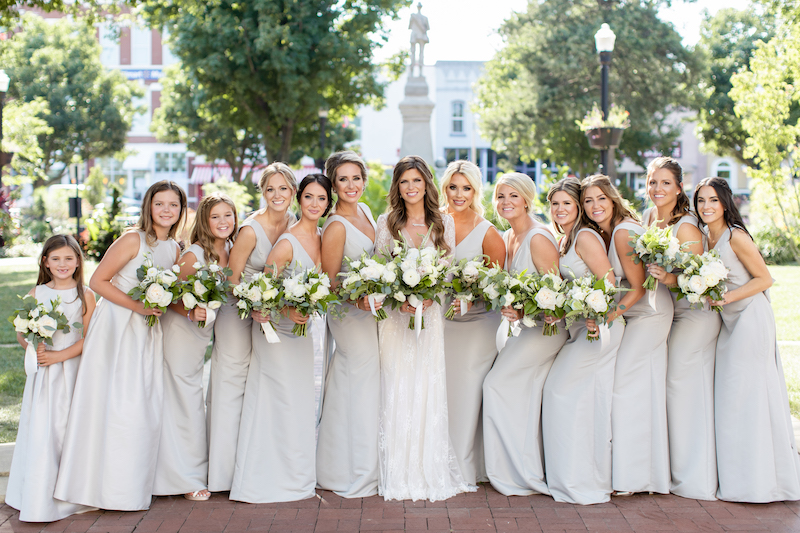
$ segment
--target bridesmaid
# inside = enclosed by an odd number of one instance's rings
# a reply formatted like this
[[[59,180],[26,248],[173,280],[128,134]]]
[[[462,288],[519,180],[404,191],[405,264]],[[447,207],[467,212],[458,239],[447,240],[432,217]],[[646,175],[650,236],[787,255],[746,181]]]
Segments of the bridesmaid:
[[[597,326],[593,320],[577,320],[569,329],[569,339],[557,356],[545,383],[542,404],[542,430],[548,488],[555,501],[586,505],[610,501],[612,486],[611,414],[616,357],[625,329],[624,321],[618,320],[610,325]],[[567,177],[555,184],[548,193],[553,223],[563,236],[560,243],[560,273],[565,280],[594,274],[597,278],[605,277],[613,284],[615,279],[602,236],[584,224],[580,199],[581,183],[576,177]],[[600,337],[591,343],[586,337],[587,333]]]
[[[212,336],[214,321],[201,306],[187,311],[180,301],[170,306],[170,310],[161,319],[164,332],[164,393],[163,420],[153,494],[158,495],[184,494],[188,500],[204,501],[209,499],[211,493],[207,490],[208,476],[208,450],[206,438],[206,418],[203,396],[203,372],[206,350]],[[179,278],[184,281],[198,270],[194,266],[215,262],[222,268],[228,265],[229,253],[238,224],[235,205],[228,196],[217,192],[203,198],[198,207],[190,238],[192,243],[179,260],[181,267]],[[204,329],[197,326],[198,321],[207,321]]]
[[[508,338],[483,384],[483,422],[486,470],[492,486],[503,495],[549,494],[545,479],[541,422],[542,394],[544,384],[553,361],[568,338],[563,330],[553,336],[543,336],[539,321],[536,328],[523,327],[519,336]],[[556,239],[548,227],[531,217],[536,191],[532,178],[522,173],[510,173],[502,176],[497,182],[494,195],[496,212],[508,221],[511,227],[504,236],[507,251],[505,269],[514,274],[526,271],[533,274],[558,273],[559,255]],[[504,307],[501,314],[510,322],[522,318],[512,307]]]
[[[634,289],[621,295],[618,309],[608,315],[609,322],[622,314],[627,322],[617,357],[615,372],[612,414],[612,486],[617,495],[628,495],[638,492],[669,493],[670,481],[666,412],[666,393],[667,339],[672,321],[672,301],[664,291],[655,291],[646,296],[643,284],[645,277],[644,265],[634,264],[629,243],[629,230],[641,235],[644,231],[636,214],[627,206],[615,186],[603,175],[594,175],[583,180],[581,198],[587,225],[595,224],[608,247],[608,256],[616,277],[626,287]]]
[[[488,480],[485,472],[481,417],[483,382],[498,354],[494,338],[501,319],[498,313],[486,310],[484,302],[470,303],[466,315],[460,315],[460,305],[453,303],[456,308],[455,318],[444,323],[447,394],[450,438],[465,481],[470,484]],[[444,206],[455,222],[456,237],[455,262],[486,256],[486,265],[497,264],[503,269],[505,259],[505,245],[497,229],[483,217],[481,178],[480,168],[468,161],[455,161],[448,166],[443,177],[441,187]]]
[[[706,229],[708,247],[719,251],[722,261],[730,270],[726,284],[728,289],[722,300],[710,304],[723,306],[721,328],[717,344],[715,378],[715,421],[719,486],[717,498],[729,501],[759,503],[800,499],[800,461],[795,442],[781,361],[777,348],[774,316],[766,291],[772,284],[772,278],[735,205],[729,185],[723,178],[706,178],[697,185],[694,196],[694,207]]]
[[[380,364],[378,350],[377,324],[365,299],[349,302],[346,314],[341,318],[327,317],[328,328],[335,342],[335,348],[326,377],[326,383],[318,432],[317,460],[317,483],[320,488],[331,490],[344,497],[357,498],[376,495],[378,491],[378,433],[380,394]],[[376,225],[369,208],[365,203],[359,203],[367,184],[367,171],[363,160],[351,150],[333,154],[326,162],[326,173],[332,180],[337,199],[332,215],[328,217],[322,231],[322,269],[329,275],[333,286],[338,285],[337,276],[344,269],[343,257],[358,258],[365,252],[369,255],[373,254]]]
[[[208,489],[212,492],[231,490],[234,473],[237,446],[245,387],[251,356],[251,341],[252,319],[239,319],[236,298],[229,294],[228,303],[221,308],[214,326],[216,340],[212,351],[210,376],[207,394],[207,425],[209,449],[208,480]],[[285,163],[276,162],[269,165],[262,171],[259,184],[266,206],[243,222],[230,253],[229,266],[232,271],[231,281],[238,285],[243,274],[248,281],[253,274],[263,271],[274,242],[283,234],[294,217],[288,211],[296,190],[296,181],[293,173]]]
[[[316,410],[314,372],[314,348],[311,335],[297,338],[291,331],[294,325],[307,323],[309,319],[290,306],[284,310],[284,317],[275,327],[281,343],[268,344],[259,323],[268,320],[259,313],[253,313],[253,355],[248,373],[233,483],[229,499],[251,503],[268,503],[294,501],[314,497],[316,484],[315,451]],[[330,209],[331,181],[323,174],[310,174],[301,181],[297,194],[301,215],[300,220],[277,240],[266,262],[286,277],[301,271],[321,266],[321,240],[317,223]]]
[[[666,395],[671,479],[670,492],[691,499],[714,500],[718,485],[714,422],[714,372],[716,344],[721,322],[719,314],[709,309],[691,309],[686,299],[677,300],[677,293],[670,293],[673,299],[674,317],[668,341],[668,355]],[[673,235],[683,244],[688,243],[688,251],[698,255],[703,253],[703,237],[696,218],[690,211],[690,201],[683,190],[682,169],[677,161],[669,157],[660,157],[653,160],[648,167],[647,192],[655,207],[646,211],[642,219],[646,226],[656,223],[662,228],[671,226]],[[659,281],[659,287],[677,286],[677,276],[656,265],[648,265],[648,272]]]

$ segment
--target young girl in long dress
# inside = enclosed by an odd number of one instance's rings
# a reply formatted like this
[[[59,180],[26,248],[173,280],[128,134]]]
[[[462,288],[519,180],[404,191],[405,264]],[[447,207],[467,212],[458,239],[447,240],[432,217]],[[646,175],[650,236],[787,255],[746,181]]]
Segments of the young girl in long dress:
[[[220,308],[214,327],[215,341],[211,357],[209,382],[206,400],[209,462],[208,467],[208,488],[211,492],[230,491],[233,481],[246,380],[251,359],[253,322],[251,318],[241,319],[236,304],[238,300],[229,293],[228,302]],[[242,274],[248,281],[255,273],[263,272],[273,244],[295,218],[288,211],[297,188],[295,176],[285,163],[275,162],[264,168],[259,179],[259,187],[266,206],[252,215],[242,223],[230,254],[229,265],[232,271],[230,281],[234,284],[241,283]]]
[[[208,450],[206,438],[206,417],[203,395],[203,373],[205,354],[213,333],[215,318],[199,305],[188,311],[180,300],[172,304],[161,319],[164,336],[164,391],[163,420],[153,494],[158,495],[184,494],[187,499],[201,501],[209,499],[208,482]],[[197,267],[216,262],[221,269],[228,266],[229,252],[238,224],[235,205],[229,197],[219,192],[202,198],[198,206],[190,237],[192,243],[181,256],[179,279],[184,280],[197,272]],[[199,321],[205,321],[205,327],[198,327]]]
[[[766,291],[772,284],[772,278],[733,201],[733,195],[727,182],[721,178],[706,178],[697,185],[694,196],[694,206],[706,231],[707,249],[716,249],[729,272],[726,284],[728,289],[722,300],[710,304],[723,306],[721,328],[716,347],[715,387],[715,419],[717,462],[719,481],[718,499],[731,501],[758,503],[800,499],[800,462],[793,432],[786,386],[776,342],[776,331],[773,311]]]
[[[474,491],[475,487],[465,482],[451,445],[449,437],[442,308],[439,304],[427,300],[421,303],[425,327],[418,337],[414,330],[408,328],[409,316],[417,310],[406,301],[399,310],[387,310],[388,317],[379,323],[379,338],[381,365],[381,405],[379,435],[380,494],[386,499],[443,500],[461,492]],[[401,159],[395,167],[388,197],[389,211],[379,217],[376,251],[390,258],[395,241],[405,241],[413,247],[437,247],[451,254],[455,247],[455,229],[452,217],[440,214],[438,194],[430,171],[424,160],[417,156],[408,156]]]
[[[642,285],[645,279],[644,266],[633,262],[629,231],[641,235],[644,231],[635,213],[625,205],[619,192],[606,175],[595,175],[583,179],[581,197],[586,218],[585,222],[598,228],[608,247],[608,257],[616,278],[624,286],[633,289],[621,295],[618,309],[609,313],[608,319],[612,321],[622,314],[627,322],[616,361],[612,410],[612,485],[615,492],[620,495],[642,492],[669,493],[670,483],[666,406],[667,341],[672,321],[672,301],[664,287],[647,294]]]
[[[163,403],[163,337],[161,325],[148,326],[144,318],[150,315],[161,316],[161,311],[156,308],[145,308],[143,302],[134,300],[126,293],[138,284],[136,271],[150,253],[155,266],[171,268],[179,257],[180,249],[174,238],[183,221],[186,210],[186,194],[176,183],[164,180],[151,185],[144,197],[139,222],[134,230],[128,231],[113,243],[98,266],[90,282],[91,289],[102,296],[86,335],[67,428],[55,495],[60,500],[111,510],[141,510],[150,508],[159,444]]]
[[[295,336],[291,331],[294,325],[307,323],[310,318],[287,306],[275,329],[281,342],[272,344],[266,342],[260,323],[268,319],[259,313],[253,313],[253,355],[248,374],[236,460],[236,465],[230,499],[252,503],[268,503],[294,501],[314,497],[316,484],[315,449],[316,408],[314,374],[314,350],[312,336]],[[321,242],[317,223],[330,209],[331,181],[322,174],[310,174],[301,181],[297,193],[301,215],[300,220],[278,239],[267,260],[268,268],[276,269],[275,273],[290,276],[301,271],[319,267],[321,260]]]
[[[545,383],[542,404],[542,430],[548,489],[556,501],[584,505],[609,502],[612,491],[611,412],[616,358],[625,328],[622,319],[600,327],[592,320],[575,320],[569,330],[569,339],[557,355]],[[576,177],[567,177],[555,184],[548,193],[553,223],[563,235],[560,244],[560,271],[564,280],[591,275],[615,282],[603,239],[598,233],[582,224],[581,184]],[[598,337],[590,343],[587,334]]]
[[[459,465],[466,481],[472,484],[487,480],[484,463],[482,421],[482,384],[498,353],[494,338],[501,319],[497,311],[487,311],[484,301],[469,302],[467,313],[462,316],[458,302],[451,302],[456,311],[453,319],[444,321],[448,414],[450,437]],[[496,264],[502,269],[505,261],[505,245],[498,231],[483,215],[481,173],[476,165],[468,161],[455,161],[448,166],[441,181],[442,200],[449,215],[454,218],[456,233],[456,245],[453,262],[486,257],[486,266]]]
[[[54,333],[49,345],[41,343],[36,347],[38,368],[27,376],[23,397],[19,425],[5,498],[6,504],[20,511],[19,520],[26,522],[48,522],[58,520],[87,509],[82,506],[57,500],[53,497],[62,451],[62,445],[84,341],[82,333],[88,328],[95,305],[94,292],[84,287],[83,272],[84,262],[80,246],[71,235],[53,235],[44,244],[40,260],[37,284],[29,293],[47,307],[57,298],[61,297],[61,306],[69,324],[82,323],[84,329],[72,328],[67,334],[60,331]],[[25,350],[28,343],[19,332],[16,339]]]
[[[540,321],[535,328],[521,325],[519,336],[509,337],[483,383],[483,423],[486,469],[491,484],[499,492],[505,495],[549,494],[545,478],[541,421],[542,395],[544,384],[554,360],[568,338],[563,328],[554,336],[544,336]],[[529,176],[519,173],[510,173],[502,176],[497,182],[495,190],[495,211],[508,221],[512,228],[504,234],[507,252],[505,267],[511,274],[527,273],[532,274],[559,273],[559,256],[557,243],[551,229],[531,217],[536,193],[535,186]],[[510,322],[520,320],[523,316],[510,306],[501,310],[503,317]]]
[[[319,425],[316,464],[318,486],[348,498],[365,497],[377,494],[378,484],[378,426],[380,395],[380,362],[378,352],[378,326],[365,297],[355,302],[344,302],[348,308],[346,314],[339,318],[329,316],[327,320],[328,329],[335,342],[335,350],[328,365]],[[344,257],[359,259],[364,252],[373,255],[376,226],[368,205],[359,202],[367,185],[367,173],[365,164],[358,155],[350,151],[334,153],[326,162],[326,173],[332,180],[337,199],[333,212],[327,219],[322,231],[322,270],[328,274],[334,288],[338,284],[337,275],[345,269]]]
[[[714,500],[718,486],[714,420],[714,373],[716,345],[721,323],[719,314],[709,309],[692,309],[686,298],[678,300],[677,293],[670,293],[673,301],[674,317],[668,341],[667,385],[666,392],[670,467],[671,475],[670,492],[686,498]],[[669,157],[658,157],[648,165],[647,192],[655,207],[644,212],[643,225],[658,224],[661,228],[671,227],[673,236],[693,254],[703,254],[703,237],[698,227],[698,220],[690,211],[690,201],[683,190],[682,170],[678,162]],[[648,272],[666,288],[677,286],[677,273],[667,273],[659,265],[648,265]]]

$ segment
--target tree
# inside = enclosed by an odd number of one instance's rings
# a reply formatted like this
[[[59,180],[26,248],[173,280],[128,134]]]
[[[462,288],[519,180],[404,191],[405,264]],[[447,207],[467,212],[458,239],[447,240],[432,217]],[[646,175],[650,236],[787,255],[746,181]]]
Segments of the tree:
[[[0,54],[5,69],[12,80],[8,92],[9,98],[27,102],[43,99],[47,104],[47,109],[36,115],[47,123],[53,132],[38,135],[38,144],[42,151],[42,174],[50,176],[50,182],[58,180],[71,163],[111,155],[123,149],[134,114],[137,110],[133,104],[133,98],[144,94],[137,83],[127,81],[119,71],[105,69],[100,61],[100,46],[96,39],[92,28],[64,19],[48,22],[35,15],[24,15],[21,30],[0,45]],[[35,186],[47,184],[41,175],[35,178]]]
[[[583,175],[594,171],[599,161],[599,152],[590,148],[585,136],[575,124],[600,98],[600,66],[594,43],[594,35],[603,22],[607,22],[617,35],[609,79],[609,101],[630,111],[631,127],[625,131],[619,153],[643,164],[643,153],[650,148],[668,153],[681,128],[669,116],[671,112],[694,107],[693,90],[703,66],[700,58],[681,44],[681,37],[670,24],[663,22],[656,16],[660,1],[635,0],[631,1],[553,0],[542,2],[530,0],[527,12],[514,14],[499,30],[507,45],[487,65],[476,87],[477,107],[482,132],[490,138],[495,150],[507,153],[513,161],[518,157],[528,160],[539,158],[566,162],[575,171]]]
[[[44,180],[46,176],[43,171],[45,154],[39,144],[39,137],[53,134],[53,129],[43,117],[49,115],[49,104],[40,97],[28,102],[20,100],[12,100],[3,107],[3,151],[15,154],[10,165],[17,175],[4,177],[4,182],[17,184],[22,180]]]

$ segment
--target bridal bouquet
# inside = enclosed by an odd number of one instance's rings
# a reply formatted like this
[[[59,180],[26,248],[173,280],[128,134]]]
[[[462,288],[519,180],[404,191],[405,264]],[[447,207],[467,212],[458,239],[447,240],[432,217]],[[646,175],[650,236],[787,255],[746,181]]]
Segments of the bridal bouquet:
[[[380,256],[369,257],[364,251],[359,259],[344,258],[344,262],[347,267],[348,272],[339,272],[339,276],[344,278],[339,287],[338,293],[342,299],[354,301],[362,297],[367,296],[373,315],[378,322],[388,317],[383,308],[374,310],[375,304],[383,302],[385,298],[392,294],[392,286],[397,278],[397,264],[388,261]]]
[[[646,264],[656,264],[662,267],[666,272],[671,272],[676,268],[680,268],[690,255],[684,251],[687,243],[681,246],[677,238],[672,235],[672,227],[661,228],[655,223],[648,227],[641,236],[629,229],[629,243],[634,250],[627,255],[633,255],[633,260],[636,265],[642,262]],[[659,282],[649,274],[642,286],[647,290],[656,290]]]
[[[433,247],[417,248],[395,240],[392,262],[395,266],[397,274],[395,281],[391,285],[391,302],[393,310],[406,302],[417,309],[416,313],[409,318],[409,329],[424,330],[424,319],[422,315],[423,300],[429,299],[441,304],[439,295],[444,289],[445,273],[449,266],[443,251]]]
[[[728,276],[729,269],[725,266],[716,250],[711,250],[700,255],[692,255],[684,266],[683,272],[678,275],[678,287],[672,287],[671,291],[678,293],[677,299],[687,298],[693,308],[702,307],[703,296],[715,302],[722,299],[727,289],[725,282]],[[719,312],[723,310],[721,306],[712,306],[713,310]]]
[[[7,320],[14,325],[15,331],[22,334],[28,342],[24,363],[26,374],[30,375],[36,372],[38,368],[36,346],[40,343],[49,341],[52,346],[52,338],[55,332],[60,330],[64,333],[69,333],[72,328],[82,328],[84,324],[77,322],[70,325],[61,305],[62,301],[60,295],[50,302],[50,310],[42,303],[38,302],[33,295],[26,295],[20,298],[22,303]]]
[[[145,308],[156,308],[165,313],[167,307],[177,298],[181,288],[177,275],[180,271],[180,266],[176,264],[170,269],[154,266],[152,256],[149,252],[145,254],[145,260],[136,272],[139,283],[127,293],[132,299],[143,302]],[[149,315],[144,318],[148,326],[153,326],[160,321],[156,315]]]
[[[283,279],[283,298],[285,305],[292,306],[303,316],[320,315],[328,312],[329,307],[339,303],[336,293],[330,292],[330,280],[326,273],[319,272],[316,268],[301,270]],[[307,324],[295,324],[291,332],[297,336],[307,336]]]
[[[186,281],[181,284],[179,296],[186,310],[191,310],[198,306],[207,310],[207,319],[197,323],[198,327],[203,328],[213,323],[215,316],[215,310],[220,308],[227,300],[227,292],[231,284],[227,279],[232,273],[231,269],[226,267],[220,267],[216,261],[205,265],[197,262],[192,266],[197,270],[194,274],[188,276]]]
[[[274,329],[273,320],[280,321],[280,311],[283,307],[282,281],[275,277],[271,269],[267,273],[261,272],[252,276],[251,280],[247,283],[243,273],[241,283],[235,286],[231,292],[239,299],[237,305],[241,319],[246,319],[255,311],[270,317],[268,322],[260,323],[268,343],[274,343],[281,342]]]
[[[535,290],[532,301],[536,308],[530,314],[542,314],[547,317],[558,319],[564,318],[567,312],[564,306],[566,302],[566,292],[570,285],[557,274],[547,273],[535,279]],[[558,327],[555,323],[551,324],[545,323],[543,330],[543,334],[547,336],[552,336],[558,334]]]
[[[614,286],[605,277],[599,278],[593,275],[589,275],[572,280],[566,293],[566,299],[564,306],[566,313],[568,327],[579,317],[595,320],[598,325],[607,323],[607,315],[617,308],[617,304],[614,298],[617,293],[631,290]],[[590,336],[587,330],[586,339],[592,342],[600,338]]]
[[[523,314],[522,323],[528,327],[535,327],[536,323],[532,314],[535,310],[535,304],[532,303],[535,292],[536,277],[523,273],[517,274],[512,274],[496,266],[488,268],[484,267],[480,271],[479,288],[483,291],[481,295],[487,304],[487,308],[495,310],[505,306],[509,306]],[[498,329],[496,336],[496,345],[498,352],[501,351],[509,337],[520,335],[519,321],[510,321],[504,317]]]
[[[448,292],[452,294],[454,304],[457,302],[460,306],[460,314],[465,315],[468,309],[467,303],[481,297],[481,289],[479,285],[481,269],[484,267],[484,257],[483,256],[470,260],[464,259],[449,269],[447,274],[452,275],[452,279],[447,285]],[[446,309],[445,318],[449,319],[453,319],[455,315],[455,304]]]

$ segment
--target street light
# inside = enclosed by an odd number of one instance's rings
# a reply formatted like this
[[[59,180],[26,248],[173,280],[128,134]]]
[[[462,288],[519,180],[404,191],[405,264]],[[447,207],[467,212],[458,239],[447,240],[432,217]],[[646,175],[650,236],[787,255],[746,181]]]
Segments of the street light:
[[[607,23],[603,23],[599,31],[595,34],[596,48],[600,58],[601,66],[601,104],[604,121],[608,115],[608,72],[614,47],[616,36]],[[608,174],[608,149],[601,149],[601,170],[603,174]]]
[[[319,119],[320,123],[320,148],[321,154],[317,166],[323,174],[324,173],[325,155],[325,130],[329,112],[327,108],[324,107],[319,109],[318,114]]]
[[[2,111],[3,109],[5,96],[9,86],[10,79],[4,70],[0,70],[0,188],[2,188],[2,173],[6,158],[5,153],[2,149],[2,141],[3,137],[2,126]]]

